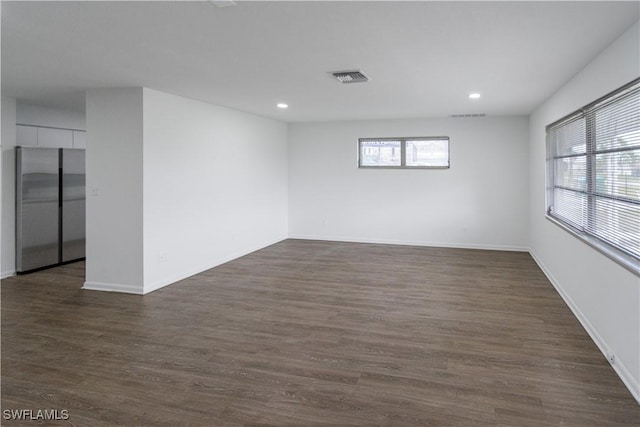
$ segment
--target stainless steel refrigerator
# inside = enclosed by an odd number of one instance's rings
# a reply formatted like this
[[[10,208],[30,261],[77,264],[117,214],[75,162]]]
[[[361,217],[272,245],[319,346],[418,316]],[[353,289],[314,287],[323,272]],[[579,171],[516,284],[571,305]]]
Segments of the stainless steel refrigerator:
[[[16,271],[21,273],[85,258],[85,151],[80,149],[61,149],[16,147]]]

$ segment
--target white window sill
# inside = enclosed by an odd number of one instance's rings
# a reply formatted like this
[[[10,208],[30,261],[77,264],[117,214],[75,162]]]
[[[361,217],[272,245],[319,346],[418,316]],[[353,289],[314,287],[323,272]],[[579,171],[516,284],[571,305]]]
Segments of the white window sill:
[[[578,231],[566,225],[554,218],[546,214],[546,218],[550,221],[579,239],[600,252],[636,275],[640,277],[640,261],[632,256],[621,251],[605,243],[594,237]]]

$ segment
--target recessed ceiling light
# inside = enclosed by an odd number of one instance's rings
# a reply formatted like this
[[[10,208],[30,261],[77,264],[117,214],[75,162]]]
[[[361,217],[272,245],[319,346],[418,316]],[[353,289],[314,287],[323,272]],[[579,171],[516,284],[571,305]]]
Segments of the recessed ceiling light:
[[[288,108],[288,104],[284,103],[279,103],[278,102],[277,107],[281,109],[286,109]]]
[[[479,93],[471,93],[467,96],[471,99],[479,99],[481,96],[481,94]]]

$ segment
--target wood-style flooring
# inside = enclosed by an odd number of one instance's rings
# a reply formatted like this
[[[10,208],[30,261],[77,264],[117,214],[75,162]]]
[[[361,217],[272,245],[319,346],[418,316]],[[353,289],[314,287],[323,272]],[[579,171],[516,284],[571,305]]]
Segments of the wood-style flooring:
[[[292,240],[287,240],[144,296],[81,290],[85,265],[78,263],[1,281],[2,332],[2,409],[68,409],[70,419],[51,425],[104,426],[615,426],[640,425],[640,408],[531,257],[524,253]],[[2,420],[2,425],[38,425],[37,421],[22,422]]]

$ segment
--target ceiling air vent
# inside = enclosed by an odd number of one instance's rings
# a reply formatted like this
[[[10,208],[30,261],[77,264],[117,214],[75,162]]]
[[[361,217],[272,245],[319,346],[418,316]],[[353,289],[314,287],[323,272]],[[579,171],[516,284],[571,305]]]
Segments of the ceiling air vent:
[[[209,3],[213,4],[214,6],[222,8],[223,7],[237,6],[236,5],[236,3],[232,0],[209,0]]]
[[[351,83],[367,82],[368,78],[360,71],[342,71],[340,72],[332,72],[331,74],[340,82],[344,84]]]
[[[486,114],[482,113],[476,113],[472,114],[452,114],[451,113],[450,118],[479,118],[486,117]]]

